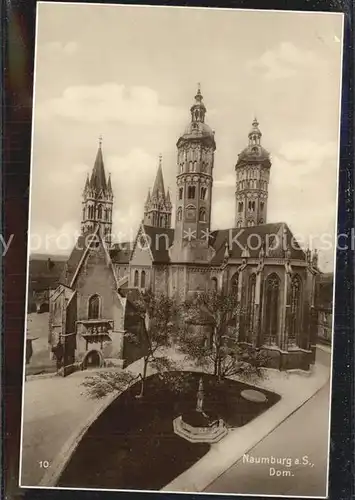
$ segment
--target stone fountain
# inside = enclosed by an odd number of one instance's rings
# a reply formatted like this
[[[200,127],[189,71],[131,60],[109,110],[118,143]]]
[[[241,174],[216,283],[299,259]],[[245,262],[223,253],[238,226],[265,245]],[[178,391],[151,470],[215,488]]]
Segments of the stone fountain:
[[[193,443],[216,443],[226,435],[228,431],[223,420],[218,418],[215,418],[204,411],[204,395],[203,378],[200,376],[197,394],[197,401],[195,410],[184,414],[174,419],[173,426],[175,434]]]

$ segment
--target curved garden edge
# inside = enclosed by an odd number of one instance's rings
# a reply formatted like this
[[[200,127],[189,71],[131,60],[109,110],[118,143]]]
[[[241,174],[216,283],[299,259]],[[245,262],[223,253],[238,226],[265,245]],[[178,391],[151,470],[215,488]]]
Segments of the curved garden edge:
[[[243,455],[262,439],[305,402],[312,397],[316,391],[312,388],[307,398],[300,401],[290,409],[288,404],[285,412],[284,410],[281,420],[274,416],[272,419],[273,425],[265,433],[265,427],[261,436],[255,432],[255,427],[254,422],[258,422],[256,429],[261,428],[260,423],[261,415],[252,422],[245,426],[243,434],[250,434],[247,445],[242,453],[236,453],[236,448],[234,444],[227,446],[231,438],[237,436],[239,441],[241,429],[238,429],[231,432],[219,443],[213,446],[209,452],[195,464],[162,489],[162,491],[200,491],[205,488]],[[38,485],[43,488],[55,488],[61,475],[65,469],[73,453],[76,449],[87,430],[100,415],[119,395],[123,391],[115,391],[104,398],[99,406],[94,409],[79,429],[74,432],[67,440],[60,450],[57,456],[45,473]],[[258,383],[253,383],[254,387],[270,390],[268,379]],[[274,407],[268,410],[267,415],[279,408],[283,401],[283,397]],[[198,474],[199,480],[198,484],[195,484],[196,474]],[[226,453],[230,447],[233,453]],[[322,385],[318,389],[326,383],[326,379],[324,378]],[[192,368],[185,367],[187,371]],[[132,384],[136,383],[135,379]],[[211,463],[213,466],[211,471]]]

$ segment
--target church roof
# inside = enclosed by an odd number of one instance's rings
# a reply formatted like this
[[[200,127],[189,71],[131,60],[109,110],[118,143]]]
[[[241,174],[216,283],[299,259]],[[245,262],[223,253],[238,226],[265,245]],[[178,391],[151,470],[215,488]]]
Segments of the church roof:
[[[90,187],[98,192],[102,190],[104,191],[107,189],[107,185],[105,172],[102,151],[101,145],[100,143],[97,153],[94,166],[91,177],[90,182]]]
[[[238,156],[236,167],[242,164],[247,161],[258,162],[266,162],[270,163],[270,154],[263,146],[259,145],[249,145],[241,151],[241,152]]]
[[[134,245],[130,242],[123,242],[118,244],[114,244],[111,250],[110,251],[110,256],[113,263],[114,264],[128,264],[130,260],[131,255],[131,251]]]
[[[216,253],[211,262],[212,265],[220,265],[224,259],[227,241],[229,244],[230,259],[238,259],[242,258],[243,249],[247,246],[251,258],[258,258],[261,247],[258,242],[264,242],[269,238],[269,257],[284,258],[285,251],[283,247],[282,234],[284,234],[284,241],[290,245],[291,255],[291,259],[305,260],[305,254],[293,236],[286,223],[279,222],[250,227],[219,230],[212,232],[211,244],[214,248]]]
[[[168,228],[155,227],[151,226],[144,225],[143,227],[145,233],[148,237],[151,252],[153,256],[153,262],[168,263],[169,261],[169,257],[168,248],[172,245],[174,238],[174,229]]]
[[[59,259],[47,257],[48,258],[30,258],[29,263],[29,288],[33,291],[39,292],[51,289],[55,289],[58,285],[61,274],[65,264],[65,260],[59,260]]]
[[[66,286],[70,286],[72,280],[78,267],[81,260],[86,250],[90,243],[90,239],[89,236],[93,234],[89,231],[87,234],[83,234],[79,235],[76,243],[63,269],[60,278],[58,282]]]

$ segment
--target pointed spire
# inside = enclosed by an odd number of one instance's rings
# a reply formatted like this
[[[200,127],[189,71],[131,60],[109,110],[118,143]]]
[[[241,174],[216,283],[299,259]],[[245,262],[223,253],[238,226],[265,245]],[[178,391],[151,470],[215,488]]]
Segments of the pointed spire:
[[[151,200],[151,196],[150,189],[148,189],[148,192],[146,202],[145,204],[148,205]]]
[[[163,197],[165,200],[165,193],[163,177],[162,168],[162,156],[160,153],[159,158],[159,164],[157,173],[155,181],[152,192],[152,197],[155,198],[153,197],[159,198],[159,195]]]
[[[85,185],[84,190],[85,192],[89,187],[89,174],[87,174]]]
[[[99,138],[99,146],[96,157],[95,162],[90,181],[90,187],[98,192],[102,190],[105,191],[107,187],[105,172],[102,151],[102,135]]]
[[[111,176],[111,173],[109,173],[109,176],[107,184],[107,189],[111,194],[112,192]]]
[[[171,203],[170,190],[168,187],[166,195],[166,201],[167,203]]]

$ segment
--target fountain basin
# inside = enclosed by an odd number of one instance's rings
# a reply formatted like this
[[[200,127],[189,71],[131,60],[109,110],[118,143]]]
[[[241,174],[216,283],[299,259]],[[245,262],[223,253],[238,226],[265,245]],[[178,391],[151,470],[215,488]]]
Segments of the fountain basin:
[[[185,421],[183,416],[176,417],[173,421],[174,433],[190,442],[197,443],[215,443],[224,437],[225,437],[228,431],[223,420],[221,419],[214,419],[212,420],[206,415],[200,413],[194,418],[189,418],[190,423]]]

